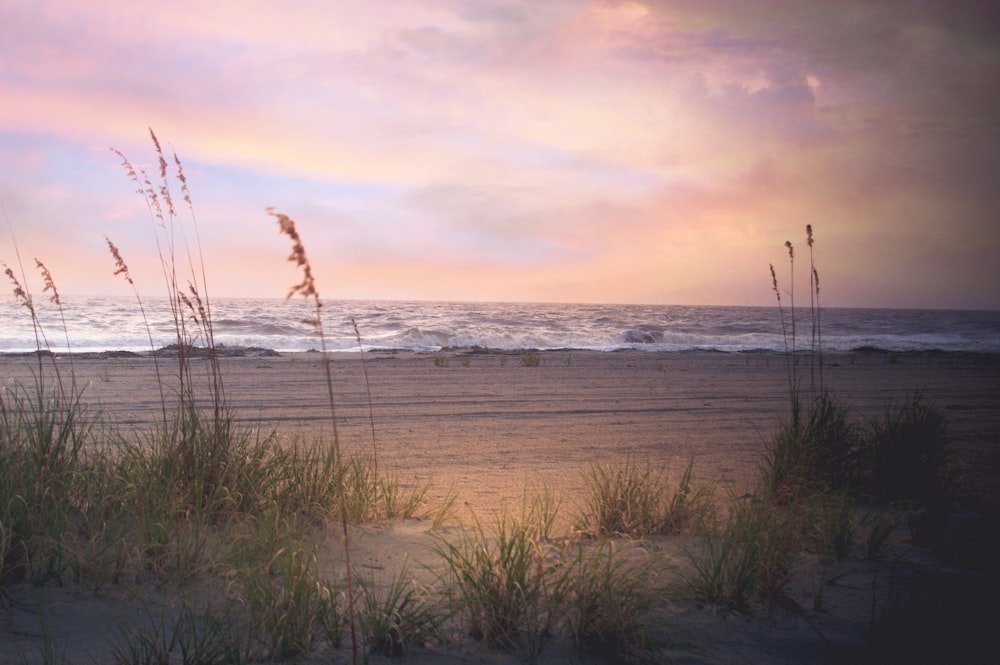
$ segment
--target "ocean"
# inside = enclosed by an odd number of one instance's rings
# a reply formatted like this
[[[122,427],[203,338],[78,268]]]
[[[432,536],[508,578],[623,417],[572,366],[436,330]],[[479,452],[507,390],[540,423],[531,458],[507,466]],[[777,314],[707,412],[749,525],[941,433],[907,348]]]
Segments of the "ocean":
[[[328,352],[358,351],[359,343],[352,320],[356,323],[363,350],[404,350],[420,352],[471,349],[506,351],[566,349],[609,352],[626,349],[673,352],[704,350],[723,352],[807,351],[814,347],[809,307],[796,309],[794,319],[788,307],[743,307],[380,301],[331,301],[322,308],[325,347]],[[173,320],[165,299],[144,301],[145,317],[134,297],[63,297],[62,309],[38,297],[35,303],[41,331],[37,336],[28,310],[11,297],[0,301],[0,353],[30,352],[40,347],[56,352],[146,351],[176,343]],[[924,351],[1000,353],[1000,311],[827,308],[820,310],[818,348],[830,353],[863,349],[896,352]],[[320,350],[324,345],[314,324],[315,308],[309,300],[226,298],[211,301],[215,345],[261,348],[282,352]]]

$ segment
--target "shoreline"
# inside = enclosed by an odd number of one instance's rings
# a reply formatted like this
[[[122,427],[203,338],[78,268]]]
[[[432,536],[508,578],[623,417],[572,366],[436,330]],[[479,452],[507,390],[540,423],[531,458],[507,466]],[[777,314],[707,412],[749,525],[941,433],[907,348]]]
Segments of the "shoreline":
[[[845,350],[820,351],[814,354],[811,350],[781,351],[765,348],[732,350],[708,348],[665,350],[634,348],[595,349],[567,347],[561,348],[540,348],[530,347],[511,349],[477,346],[467,347],[443,347],[437,350],[420,350],[402,347],[396,348],[382,348],[331,350],[326,352],[330,358],[363,355],[398,355],[407,354],[431,356],[438,354],[467,355],[519,355],[527,353],[551,354],[562,353],[608,354],[625,353],[668,355],[681,354],[742,355],[766,355],[782,357],[834,359],[847,356],[863,356],[938,357],[942,356],[965,357],[1000,357],[1000,351],[964,350],[948,350],[936,348],[899,350],[874,346],[863,346]],[[0,351],[0,358],[31,358],[80,359],[84,360],[128,358],[177,358],[176,343],[152,350],[134,351],[123,349],[109,349],[97,351],[53,351],[49,349],[22,351]],[[220,343],[214,351],[217,358],[262,357],[281,357],[303,355],[321,356],[323,352],[317,349],[285,351],[255,346],[228,346]],[[189,346],[191,358],[206,358],[212,356],[207,347]]]
[[[477,349],[446,352],[365,352],[328,353],[333,378],[338,432],[346,451],[372,449],[372,420],[377,456],[406,483],[433,482],[434,494],[458,489],[459,503],[470,511],[491,510],[520,499],[527,486],[543,484],[560,496],[577,496],[589,464],[631,458],[645,460],[678,476],[693,458],[695,479],[736,495],[752,491],[760,457],[777,426],[790,413],[788,360],[795,362],[801,394],[807,397],[811,371],[817,383],[819,367],[811,368],[808,353],[792,357],[771,352],[530,351],[498,352]],[[903,352],[897,353],[824,353],[822,368],[823,385],[849,409],[852,419],[863,421],[907,400],[917,391],[943,411],[971,494],[992,501],[1000,500],[1000,354]],[[333,425],[320,352],[225,356],[219,358],[229,406],[237,424],[285,442],[330,435]],[[111,354],[54,356],[61,368],[71,368],[90,410],[122,431],[149,430],[162,418],[161,386],[157,384],[152,355]],[[37,371],[37,355],[0,355],[0,377],[30,386]],[[172,358],[157,357],[167,401],[170,397]],[[196,391],[208,396],[207,384],[199,384],[204,357],[191,358]],[[521,359],[532,355],[537,366],[526,366]]]

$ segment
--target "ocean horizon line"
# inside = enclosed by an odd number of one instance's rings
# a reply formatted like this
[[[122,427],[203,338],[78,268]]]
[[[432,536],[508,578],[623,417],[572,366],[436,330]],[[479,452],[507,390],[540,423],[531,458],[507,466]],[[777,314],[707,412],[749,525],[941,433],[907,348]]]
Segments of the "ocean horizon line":
[[[341,297],[325,298],[321,296],[320,301],[326,306],[332,303],[405,303],[428,304],[483,305],[589,306],[604,307],[720,308],[780,309],[775,301],[759,304],[745,303],[714,304],[590,301],[578,301],[490,299],[455,299],[388,297]],[[800,312],[812,309],[824,310],[923,311],[1000,313],[1000,304],[994,307],[987,307],[888,305],[834,305],[820,304],[814,307],[806,303],[796,303],[795,311]],[[254,300],[272,302],[300,301],[314,307],[314,301],[297,296],[288,297],[279,295],[270,296],[222,295],[208,294],[210,301]],[[138,303],[134,293],[77,293],[60,291],[60,300],[89,299],[128,300]],[[159,292],[138,295],[142,302],[169,302],[169,297]],[[10,304],[18,304],[17,298],[12,293],[4,293],[0,299]],[[34,296],[35,305],[47,306],[48,297]],[[781,308],[791,310],[790,304],[783,301]]]

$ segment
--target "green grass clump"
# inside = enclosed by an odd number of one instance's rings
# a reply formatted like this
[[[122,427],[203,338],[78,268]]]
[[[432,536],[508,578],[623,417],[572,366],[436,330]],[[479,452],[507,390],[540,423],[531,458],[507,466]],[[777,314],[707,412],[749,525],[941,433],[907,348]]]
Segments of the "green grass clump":
[[[519,364],[524,367],[539,367],[542,363],[542,359],[539,353],[533,352],[526,352],[521,354]]]
[[[541,641],[553,625],[562,600],[564,564],[554,557],[553,546],[538,539],[538,525],[508,516],[497,517],[494,535],[480,525],[467,532],[456,542],[441,542],[437,550],[449,570],[449,594],[457,609],[467,622],[469,633],[492,648],[512,649],[523,648],[533,657],[541,651]]]
[[[177,611],[165,610],[160,616],[148,616],[140,627],[119,627],[119,639],[112,645],[111,658],[114,665],[138,665],[170,663],[175,655],[181,663],[222,663],[238,665],[249,662],[250,649],[245,625],[226,608],[205,604],[198,606],[184,599]]]
[[[615,660],[636,652],[645,642],[645,613],[657,598],[655,561],[622,555],[610,540],[553,540],[549,537],[557,508],[544,494],[526,502],[520,518],[502,514],[489,532],[480,525],[464,532],[457,541],[442,541],[436,551],[445,563],[447,592],[457,617],[464,622],[469,634],[495,649],[520,652],[531,661],[537,658],[549,638],[560,636],[572,640],[581,652],[589,650]]]
[[[713,505],[712,497],[706,489],[694,486],[692,481],[693,461],[689,462],[678,484],[671,483],[667,475],[649,464],[641,464],[629,458],[620,463],[595,463],[590,466],[586,479],[588,491],[583,507],[576,519],[576,527],[579,531],[595,536],[638,536],[656,534],[666,535],[695,530],[711,516]]]
[[[897,408],[887,408],[885,413],[869,420],[866,432],[867,472],[864,477],[867,488],[875,497],[891,501],[908,501],[926,508],[936,506],[947,496],[947,474],[950,458],[947,446],[947,433],[944,415],[932,405],[927,403],[919,392]]]
[[[576,558],[570,562],[566,576],[567,596],[565,604],[564,626],[579,650],[590,649],[615,661],[615,656],[633,653],[646,644],[646,612],[654,603],[660,593],[654,584],[657,570],[655,560],[635,562],[621,555],[611,540],[601,540],[592,548],[580,544]]]
[[[295,539],[286,546],[277,549],[269,559],[253,562],[239,578],[237,595],[239,602],[245,606],[250,625],[251,634],[256,636],[263,651],[263,657],[281,660],[294,660],[312,652],[322,639],[339,645],[345,621],[338,588],[318,574],[316,554]]]
[[[84,446],[91,440],[95,423],[82,403],[82,390],[45,388],[44,377],[37,377],[32,390],[17,384],[4,386],[0,392],[0,581],[15,581],[29,577],[37,583],[51,577],[59,578],[65,569],[69,555],[63,545],[61,535],[72,529],[74,516],[88,490],[80,482],[80,470],[90,462]]]
[[[315,549],[308,544],[309,532],[298,525],[276,514],[258,519],[249,519],[230,529],[226,540],[233,539],[231,549],[216,561],[212,576],[203,579],[216,581],[195,594],[200,600],[192,600],[184,585],[172,587],[182,591],[180,598],[159,608],[158,612],[150,609],[144,621],[120,627],[120,638],[113,648],[114,663],[171,663],[176,656],[181,663],[291,662],[315,652],[320,645],[339,646],[346,622],[343,595],[339,587],[319,574]]]
[[[803,540],[801,523],[796,515],[764,501],[735,499],[730,504],[728,518],[720,525],[703,537],[704,553],[690,556],[696,572],[690,584],[699,598],[730,610],[748,610],[755,599],[773,607],[788,581],[791,567],[801,553]]]
[[[765,492],[775,504],[784,505],[798,501],[813,494],[830,489],[849,489],[855,487],[864,464],[862,444],[858,428],[849,421],[847,408],[835,401],[831,394],[823,392],[805,409],[799,400],[795,400],[790,419],[782,423],[772,442],[766,450],[761,470],[759,491]]]
[[[359,628],[368,652],[393,657],[406,657],[412,646],[440,640],[447,615],[434,590],[428,586],[420,584],[411,578],[406,565],[388,581],[359,577],[357,581],[359,592]]]
[[[823,393],[806,409],[796,406],[789,421],[782,425],[768,449],[761,470],[762,489],[775,503],[783,505],[813,494],[830,490],[843,491],[855,496],[887,502],[902,501],[925,507],[940,505],[947,495],[949,461],[947,433],[944,415],[917,392],[900,406],[887,408],[884,413],[860,424],[851,421],[846,407],[838,403],[827,393]]]

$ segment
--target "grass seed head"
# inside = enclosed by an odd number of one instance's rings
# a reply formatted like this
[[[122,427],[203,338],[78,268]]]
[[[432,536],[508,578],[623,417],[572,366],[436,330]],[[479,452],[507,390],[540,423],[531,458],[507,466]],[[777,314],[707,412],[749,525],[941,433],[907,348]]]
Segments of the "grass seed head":
[[[186,177],[180,160],[175,151],[173,154],[174,161],[177,168],[177,173],[176,177],[181,184],[181,189],[184,201],[190,206],[193,206],[191,199]]]
[[[160,169],[160,178],[166,180],[167,163],[163,156],[163,151],[156,135],[152,128],[149,128],[149,132],[155,148],[158,157],[158,161]]]
[[[109,149],[121,158],[123,167],[127,176],[137,184],[140,184],[137,173],[136,171],[127,158],[122,152],[114,148]],[[142,193],[141,189],[138,193]]]
[[[42,276],[44,285],[43,292],[51,291],[50,301],[57,306],[61,306],[61,300],[57,288],[50,272],[44,264],[40,260],[35,258],[36,266],[40,271]]]
[[[106,236],[104,236],[115,262],[116,269],[113,274],[116,275],[123,274],[128,283],[134,286],[134,282],[130,275],[128,267],[121,256],[118,247]]]
[[[303,274],[303,281],[290,288],[286,298],[290,298],[297,293],[305,297],[313,297],[319,305],[319,295],[315,283],[310,264],[306,255],[305,248],[297,231],[293,220],[285,214],[275,212],[273,207],[268,207],[266,211],[277,219],[280,233],[289,237],[293,244],[292,251],[288,258],[289,261],[302,268]]]
[[[32,300],[17,278],[13,270],[4,262],[4,271],[13,286],[13,294],[16,300],[31,312],[34,317],[35,311]]]

